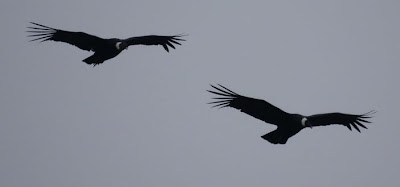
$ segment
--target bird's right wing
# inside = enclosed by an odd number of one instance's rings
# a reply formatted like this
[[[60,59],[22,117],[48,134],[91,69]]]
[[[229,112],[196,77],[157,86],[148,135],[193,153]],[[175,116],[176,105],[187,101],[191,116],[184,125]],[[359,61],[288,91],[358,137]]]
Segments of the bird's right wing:
[[[371,111],[369,112],[364,114],[358,115],[351,114],[335,113],[316,114],[314,115],[306,117],[309,121],[311,126],[324,126],[336,124],[342,125],[346,126],[349,130],[352,130],[351,126],[352,127],[356,129],[356,130],[360,132],[360,127],[367,129],[367,127],[363,124],[361,123],[369,123],[371,122],[367,120],[377,111]]]
[[[216,91],[208,90],[206,91],[223,97],[217,97],[212,99],[218,100],[208,103],[215,105],[212,107],[221,107],[219,108],[228,107],[232,107],[237,109],[245,113],[263,121],[268,123],[277,125],[284,122],[289,116],[289,114],[283,111],[277,107],[263,100],[247,97],[238,94],[232,91],[221,85],[218,87],[211,85]]]
[[[144,36],[132,37],[125,40],[128,44],[129,45],[162,45],[164,49],[168,52],[169,52],[169,48],[168,47],[175,49],[175,48],[174,44],[179,45],[181,45],[180,41],[186,41],[180,37],[186,36],[182,34],[181,35],[167,36],[152,35]]]
[[[91,35],[81,32],[73,32],[56,29],[49,27],[36,23],[30,22],[35,26],[27,27],[32,30],[26,31],[31,33],[33,33],[27,37],[33,37],[35,38],[29,41],[33,41],[40,40],[41,42],[49,40],[64,42],[75,46],[83,50],[91,51],[96,51],[96,46],[102,45],[103,39],[96,36]]]

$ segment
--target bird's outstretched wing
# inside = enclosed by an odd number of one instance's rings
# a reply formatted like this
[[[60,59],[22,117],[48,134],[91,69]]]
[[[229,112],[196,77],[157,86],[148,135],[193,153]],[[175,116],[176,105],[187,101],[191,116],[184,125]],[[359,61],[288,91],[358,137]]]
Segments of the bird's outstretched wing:
[[[352,129],[351,127],[355,128],[357,131],[361,132],[359,127],[361,127],[367,129],[367,127],[362,123],[369,123],[371,122],[367,120],[372,117],[371,116],[371,115],[376,113],[376,111],[371,111],[364,114],[358,115],[348,114],[338,113],[334,113],[318,114],[310,116],[307,117],[311,126],[324,126],[336,124],[342,125],[346,126],[349,130],[353,130]]]
[[[75,46],[83,50],[91,51],[96,51],[96,46],[102,45],[103,39],[96,36],[91,35],[81,32],[73,32],[56,29],[39,24],[38,23],[30,22],[30,23],[34,25],[27,28],[32,29],[30,30],[26,31],[32,34],[27,37],[33,37],[35,38],[29,41],[33,41],[40,40],[41,42],[49,40],[64,42]]]
[[[162,45],[164,49],[168,52],[169,52],[169,50],[168,46],[174,49],[176,49],[175,48],[174,44],[181,45],[180,41],[186,41],[180,37],[186,36],[182,34],[179,35],[169,36],[164,36],[152,35],[144,36],[132,37],[125,40],[126,41],[128,45]]]
[[[218,87],[211,85],[216,91],[206,90],[209,92],[221,96],[221,97],[212,98],[216,100],[207,104],[214,104],[213,108],[214,107],[221,107],[219,108],[228,107],[232,107],[237,109],[245,113],[263,121],[268,123],[277,125],[284,122],[289,116],[289,114],[276,107],[269,103],[263,100],[247,97],[238,94],[221,85]]]

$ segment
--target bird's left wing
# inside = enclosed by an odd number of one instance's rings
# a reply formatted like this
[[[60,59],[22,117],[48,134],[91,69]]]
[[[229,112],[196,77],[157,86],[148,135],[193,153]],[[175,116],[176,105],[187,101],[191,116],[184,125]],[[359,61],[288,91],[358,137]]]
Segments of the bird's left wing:
[[[365,114],[357,115],[352,114],[334,113],[318,114],[310,116],[307,117],[311,126],[324,126],[336,124],[342,125],[346,126],[349,130],[352,130],[351,126],[352,127],[356,129],[356,130],[360,132],[360,127],[367,129],[367,127],[362,123],[369,123],[371,122],[367,120],[372,117],[370,116],[375,113],[377,112],[375,111],[371,111]]]
[[[162,45],[164,49],[168,52],[169,52],[169,48],[168,47],[175,49],[175,48],[174,44],[179,45],[181,45],[180,41],[186,41],[180,37],[186,36],[181,34],[181,35],[168,36],[164,36],[152,35],[144,36],[132,37],[125,40],[126,41],[128,45]]]
[[[83,50],[91,51],[96,51],[96,47],[103,44],[104,40],[101,38],[82,32],[73,32],[56,29],[36,23],[32,22],[31,23],[31,24],[35,25],[27,28],[32,29],[26,32],[33,33],[27,37],[35,37],[29,41],[33,41],[40,40],[41,42],[49,40],[64,42],[75,46]]]
[[[207,91],[214,94],[218,95],[221,97],[212,98],[216,100],[207,104],[212,104],[216,107],[232,107],[237,109],[245,113],[263,121],[272,124],[279,126],[278,125],[286,122],[284,121],[289,118],[289,114],[285,112],[277,107],[269,103],[264,100],[247,97],[238,94],[219,84],[220,88],[215,86],[211,85],[217,91],[207,90]]]

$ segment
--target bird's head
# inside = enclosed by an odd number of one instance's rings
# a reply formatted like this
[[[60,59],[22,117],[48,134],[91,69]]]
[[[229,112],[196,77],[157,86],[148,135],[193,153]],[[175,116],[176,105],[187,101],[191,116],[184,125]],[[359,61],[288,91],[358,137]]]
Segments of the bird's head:
[[[304,128],[308,127],[312,128],[312,125],[306,117],[303,117],[301,120],[301,124]]]
[[[123,41],[120,41],[116,43],[115,46],[117,49],[117,50],[121,50],[121,51],[128,48],[128,44],[127,43]]]

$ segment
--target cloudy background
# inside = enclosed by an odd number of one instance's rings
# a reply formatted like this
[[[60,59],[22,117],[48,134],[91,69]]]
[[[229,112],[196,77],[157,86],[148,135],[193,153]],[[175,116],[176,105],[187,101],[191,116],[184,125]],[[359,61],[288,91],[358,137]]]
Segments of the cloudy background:
[[[1,0],[0,5],[1,38],[0,54],[0,187],[145,187],[163,186],[167,187],[320,186],[399,186],[400,164],[398,111],[399,101],[400,40],[399,1],[392,0],[264,1],[125,0],[121,1],[70,0],[66,1],[34,0]],[[306,129],[290,139],[286,145],[273,145],[259,137],[276,128],[231,108],[218,110],[207,105],[213,96],[205,91],[217,82],[241,94],[266,100],[286,111],[306,115],[328,112],[364,113],[374,109],[378,111],[368,129],[358,133],[341,126],[334,126]],[[166,35],[188,33],[187,41],[168,54],[160,47],[133,46],[116,57],[94,68],[82,62],[90,53],[66,44],[53,42],[29,42],[26,31],[30,21],[66,30],[85,32],[106,38],[114,37],[123,38],[152,34]]]

